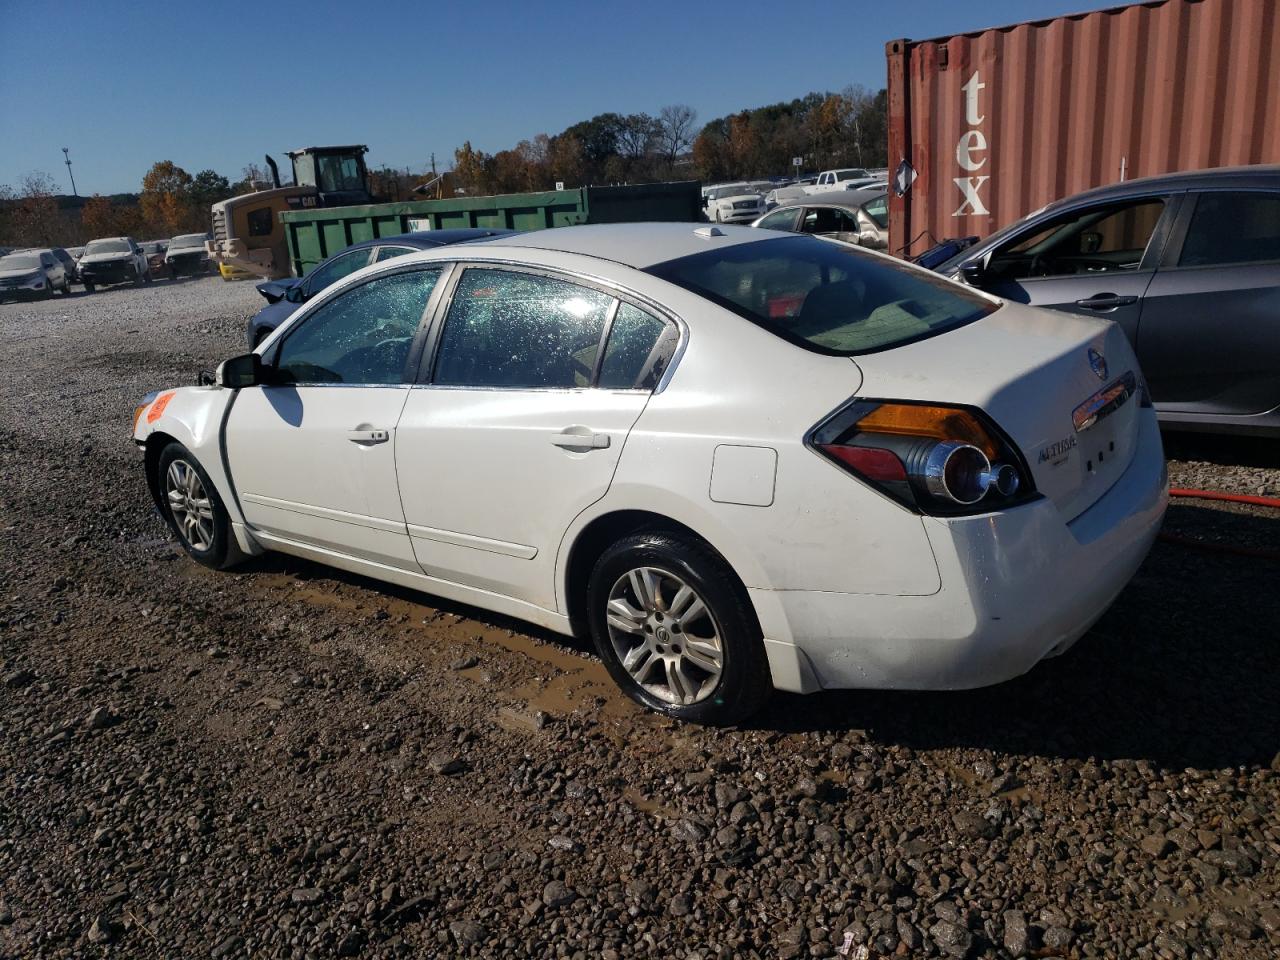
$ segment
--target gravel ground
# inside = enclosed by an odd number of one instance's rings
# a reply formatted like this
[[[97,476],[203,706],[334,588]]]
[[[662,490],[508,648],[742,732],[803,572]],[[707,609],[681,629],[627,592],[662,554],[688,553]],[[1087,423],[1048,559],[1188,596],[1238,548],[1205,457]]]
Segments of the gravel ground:
[[[197,370],[243,349],[242,322],[261,302],[250,284],[206,278],[0,308],[0,579],[0,957],[388,957],[761,958],[862,956],[1274,957],[1280,949],[1280,712],[1276,562],[1163,542],[1097,627],[1069,653],[1002,687],[958,694],[842,693],[778,698],[749,728],[721,731],[677,725],[632,708],[584,646],[488,615],[287,558],[267,558],[232,573],[211,573],[181,557],[152,508],[128,434],[133,405],[148,389],[191,382]],[[1174,485],[1277,492],[1280,474],[1269,447],[1178,441]],[[1280,550],[1280,517],[1266,511],[1177,501],[1167,528],[1185,539]]]

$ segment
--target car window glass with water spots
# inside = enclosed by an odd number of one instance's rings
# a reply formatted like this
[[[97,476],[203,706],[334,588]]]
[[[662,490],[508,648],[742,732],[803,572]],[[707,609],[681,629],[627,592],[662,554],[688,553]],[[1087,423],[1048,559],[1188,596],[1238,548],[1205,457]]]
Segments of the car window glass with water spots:
[[[630,304],[622,303],[611,328],[599,376],[598,386],[609,389],[654,389],[669,361],[679,337],[674,326]]]
[[[1245,192],[1227,193],[1203,193],[1198,198],[1179,260],[1179,266],[1227,265],[1280,260],[1280,193]]]
[[[604,323],[614,299],[597,291],[552,278],[510,271],[472,268],[465,271],[454,294],[442,336],[433,379],[437,385],[526,389],[587,387],[591,384]]]
[[[289,333],[281,346],[276,362],[277,378],[283,383],[310,384],[397,384],[405,382],[404,371],[411,345],[440,272],[435,269],[399,273],[374,279],[341,293],[309,314],[298,329]]]

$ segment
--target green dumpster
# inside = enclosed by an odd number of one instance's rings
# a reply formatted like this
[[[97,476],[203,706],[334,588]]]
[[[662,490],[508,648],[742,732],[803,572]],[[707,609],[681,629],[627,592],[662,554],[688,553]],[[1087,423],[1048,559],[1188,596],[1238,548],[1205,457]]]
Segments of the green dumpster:
[[[324,259],[357,242],[415,231],[470,227],[531,230],[578,224],[653,221],[694,222],[701,217],[701,195],[698,181],[627,186],[587,187],[572,190],[390,203],[330,208],[283,211],[279,216],[285,230],[294,275],[302,276]]]

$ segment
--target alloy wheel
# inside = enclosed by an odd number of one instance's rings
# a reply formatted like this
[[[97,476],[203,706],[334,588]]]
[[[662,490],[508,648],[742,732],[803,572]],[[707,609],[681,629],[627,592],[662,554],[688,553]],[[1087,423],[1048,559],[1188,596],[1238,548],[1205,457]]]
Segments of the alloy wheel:
[[[621,665],[642,688],[664,702],[684,706],[699,703],[711,695],[720,680],[724,663],[724,649],[718,624],[712,612],[692,586],[669,571],[653,567],[637,567],[620,576],[609,593],[606,619],[610,640]]]
[[[191,464],[181,459],[176,459],[170,464],[166,476],[166,498],[180,536],[192,548],[201,552],[213,547],[215,531],[213,505],[197,472]]]

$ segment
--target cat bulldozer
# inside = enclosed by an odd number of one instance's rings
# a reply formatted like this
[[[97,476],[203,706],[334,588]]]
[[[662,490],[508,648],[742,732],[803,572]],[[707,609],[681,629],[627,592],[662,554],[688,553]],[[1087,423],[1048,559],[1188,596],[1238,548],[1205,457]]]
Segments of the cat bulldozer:
[[[369,192],[369,179],[364,157],[368,149],[365,145],[308,147],[288,152],[293,172],[293,183],[282,187],[276,162],[268,154],[266,161],[272,175],[272,184],[254,192],[230,198],[212,205],[212,239],[206,245],[224,280],[254,277],[276,280],[291,274],[285,230],[279,219],[279,213],[289,210],[332,207],[372,203],[374,199]]]

